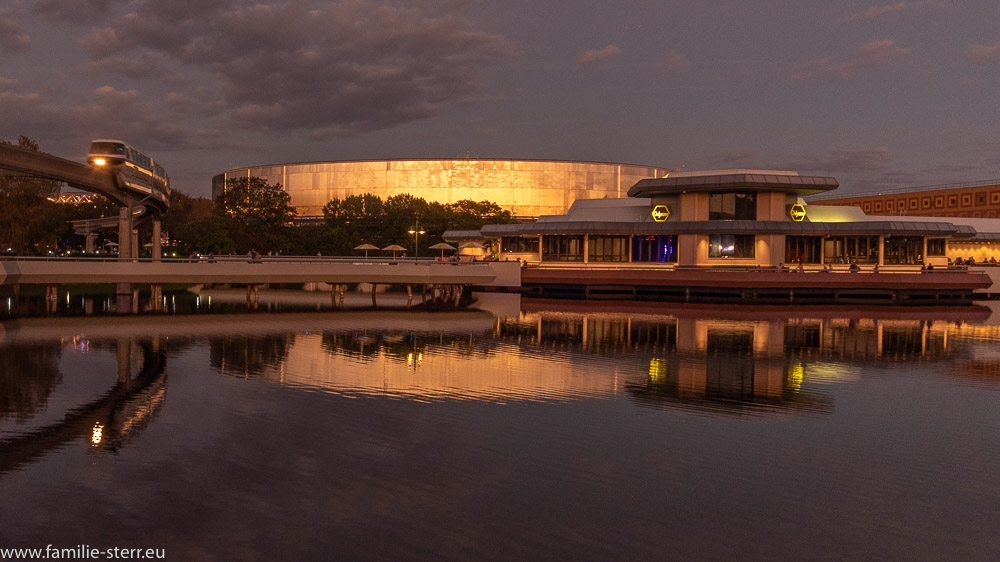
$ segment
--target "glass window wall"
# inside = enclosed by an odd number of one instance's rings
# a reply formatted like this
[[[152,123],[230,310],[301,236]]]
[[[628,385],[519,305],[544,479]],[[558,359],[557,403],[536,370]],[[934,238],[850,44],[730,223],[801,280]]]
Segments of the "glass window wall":
[[[542,261],[583,261],[583,235],[554,235],[554,236],[542,236]]]
[[[501,250],[505,253],[537,253],[539,249],[539,241],[538,237],[502,237],[501,242]]]
[[[588,242],[588,261],[595,262],[629,262],[629,236],[596,235],[591,235]]]
[[[711,193],[709,203],[709,220],[756,220],[756,192],[726,192],[724,193]]]
[[[709,258],[721,258],[744,259],[755,257],[755,235],[736,235],[714,234],[709,236]]]
[[[921,236],[892,236],[885,238],[885,254],[884,263],[895,265],[914,265],[923,264],[923,254],[924,238]]]
[[[946,256],[946,239],[936,238],[931,238],[927,240],[927,256]]]
[[[677,263],[677,236],[637,236],[632,238],[632,262],[639,262],[672,263]]]
[[[786,236],[785,261],[790,264],[799,263],[817,264],[821,263],[822,237],[818,236]]]
[[[879,253],[879,236],[835,236],[825,239],[824,244],[824,263],[829,264],[846,264],[850,263],[867,264],[878,263]]]

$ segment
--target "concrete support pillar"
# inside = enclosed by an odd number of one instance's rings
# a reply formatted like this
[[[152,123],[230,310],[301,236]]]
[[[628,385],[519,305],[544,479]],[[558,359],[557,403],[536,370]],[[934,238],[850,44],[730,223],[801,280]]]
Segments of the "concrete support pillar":
[[[94,253],[95,249],[95,244],[98,234],[93,232],[85,234],[85,252],[89,254]]]
[[[151,253],[152,261],[157,262],[161,261],[162,250],[161,245],[161,222],[158,218],[154,218],[152,226],[152,240]]]
[[[119,314],[129,314],[133,309],[133,283],[116,283],[116,312]]]
[[[131,252],[129,257],[132,259],[135,259],[139,257],[139,241],[138,232],[137,228],[132,230],[131,244],[130,246]]]
[[[119,260],[127,260],[131,259],[132,252],[131,248],[133,225],[133,218],[131,210],[131,206],[124,206],[119,209],[119,227],[118,244]]]
[[[411,285],[407,285],[407,295],[408,297],[406,307],[409,308],[411,307],[413,298],[412,287]]]
[[[127,389],[131,381],[131,342],[123,337],[116,340],[117,376],[117,381]]]
[[[58,312],[58,285],[46,285],[46,313],[54,313]]]
[[[376,293],[377,283],[372,283],[371,286],[371,291],[372,307],[376,306]]]
[[[162,284],[150,284],[150,300],[149,307],[151,311],[160,312],[164,310],[165,308],[163,301],[162,288]]]
[[[256,311],[259,306],[259,284],[251,284],[247,286],[247,305],[251,310]]]

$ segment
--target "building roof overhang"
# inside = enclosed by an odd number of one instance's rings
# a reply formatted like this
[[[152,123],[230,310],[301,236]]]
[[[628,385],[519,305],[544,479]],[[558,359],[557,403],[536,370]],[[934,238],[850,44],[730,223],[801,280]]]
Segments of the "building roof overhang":
[[[840,186],[834,177],[818,176],[802,176],[792,173],[779,173],[763,171],[758,172],[741,170],[730,173],[717,173],[670,175],[660,178],[649,178],[641,180],[632,186],[627,193],[629,197],[651,197],[688,192],[741,191],[773,191],[793,193],[799,196],[813,195],[833,190]]]
[[[966,226],[959,226],[944,222],[882,221],[836,222],[752,221],[748,220],[711,220],[707,221],[670,221],[661,223],[605,221],[541,221],[516,225],[493,225],[483,228],[482,237],[537,235],[581,235],[586,234],[631,235],[726,234],[769,235],[803,235],[838,236],[849,235],[920,236],[955,237],[986,240],[988,238],[977,238],[974,230]]]

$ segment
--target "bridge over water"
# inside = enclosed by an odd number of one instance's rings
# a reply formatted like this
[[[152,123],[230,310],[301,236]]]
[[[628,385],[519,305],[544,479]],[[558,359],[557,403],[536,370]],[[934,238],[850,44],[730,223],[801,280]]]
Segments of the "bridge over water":
[[[46,285],[48,300],[55,301],[56,287],[63,284],[110,283],[127,288],[127,296],[134,295],[131,283],[145,283],[151,286],[151,303],[157,303],[162,296],[162,284],[245,284],[256,301],[258,285],[273,283],[304,283],[321,282],[341,287],[356,283],[438,286],[488,285],[500,276],[519,278],[520,268],[516,262],[438,262],[432,259],[416,260],[363,260],[348,258],[270,257],[251,260],[245,257],[224,256],[210,259],[121,260],[96,258],[34,258],[0,259],[0,285]]]

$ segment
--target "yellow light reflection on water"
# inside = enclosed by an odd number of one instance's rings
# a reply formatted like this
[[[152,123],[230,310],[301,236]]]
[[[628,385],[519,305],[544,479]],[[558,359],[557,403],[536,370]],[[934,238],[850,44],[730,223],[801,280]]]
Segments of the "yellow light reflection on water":
[[[103,430],[104,426],[98,422],[93,426],[91,441],[93,446],[99,446],[103,438]]]
[[[800,391],[804,375],[804,365],[800,362],[795,362],[789,366],[786,377],[788,384],[788,388],[796,392]]]
[[[652,358],[650,361],[648,375],[650,382],[657,383],[666,381],[667,376],[667,368],[665,363],[662,359],[656,358]]]

